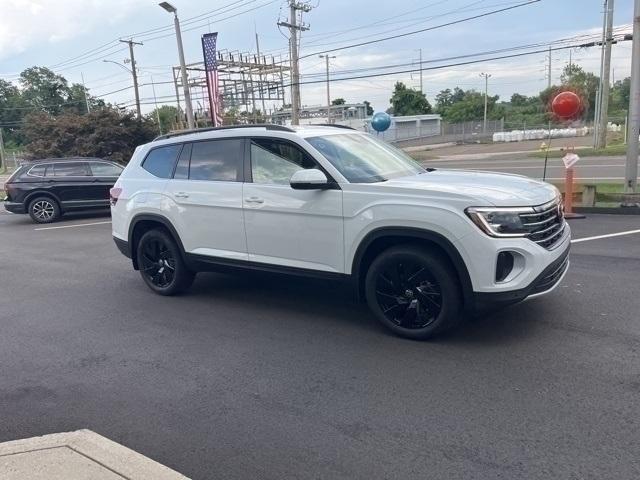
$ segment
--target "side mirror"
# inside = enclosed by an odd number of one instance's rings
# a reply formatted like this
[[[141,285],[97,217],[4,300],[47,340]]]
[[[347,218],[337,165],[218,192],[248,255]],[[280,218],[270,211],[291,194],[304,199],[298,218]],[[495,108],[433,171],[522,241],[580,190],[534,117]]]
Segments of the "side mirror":
[[[306,190],[325,189],[332,188],[325,174],[321,170],[315,169],[306,169],[297,171],[290,177],[290,185],[293,189]]]

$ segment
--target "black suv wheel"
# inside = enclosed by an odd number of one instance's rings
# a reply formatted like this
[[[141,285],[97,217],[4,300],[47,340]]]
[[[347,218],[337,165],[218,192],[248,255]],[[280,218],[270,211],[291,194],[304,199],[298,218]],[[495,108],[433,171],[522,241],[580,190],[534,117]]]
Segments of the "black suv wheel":
[[[56,201],[49,197],[37,197],[30,202],[28,208],[29,214],[33,221],[41,224],[50,223],[56,220],[60,217],[60,207]]]
[[[371,264],[365,279],[365,292],[368,305],[376,317],[387,327],[400,336],[415,339],[426,339],[457,324],[461,316],[461,294],[455,274],[447,262],[438,255],[412,245],[403,245],[390,248],[381,253]]]
[[[162,230],[152,229],[143,234],[137,246],[137,261],[141,275],[147,285],[156,293],[167,296],[176,294],[187,290],[194,280],[195,274],[187,268],[180,253],[178,246],[171,236]]]

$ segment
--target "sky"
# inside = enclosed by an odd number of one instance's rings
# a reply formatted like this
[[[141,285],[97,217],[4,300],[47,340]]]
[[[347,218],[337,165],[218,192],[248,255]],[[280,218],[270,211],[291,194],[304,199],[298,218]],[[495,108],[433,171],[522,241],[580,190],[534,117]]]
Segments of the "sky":
[[[131,39],[144,43],[135,47],[143,112],[153,110],[153,82],[159,103],[176,104],[170,66],[179,64],[172,16],[151,0],[0,0],[0,78],[16,82],[18,73],[31,66],[46,66],[73,82],[84,82],[92,94],[113,103],[133,104],[132,75],[111,61],[122,63],[128,56],[128,47],[117,39]],[[492,15],[387,41],[331,52],[330,70],[336,78],[355,75],[341,72],[389,64],[409,65],[389,71],[416,69],[421,50],[424,63],[423,90],[431,103],[441,89],[458,87],[484,91],[483,72],[490,73],[489,93],[507,101],[512,93],[535,94],[547,86],[546,70],[548,62],[546,53],[432,70],[426,68],[455,62],[431,62],[439,59],[536,43],[545,43],[573,36],[601,34],[603,0],[541,0],[535,3]],[[431,27],[525,2],[511,0],[308,0],[312,8],[302,19],[310,28],[302,33],[300,54],[309,56],[301,61],[302,82],[324,80],[325,62],[316,54],[324,50]],[[257,32],[262,53],[287,55],[288,30],[277,26],[277,22],[288,20],[287,0],[172,0],[183,24],[183,40],[187,64],[202,61],[201,34],[218,31],[218,49],[254,53]],[[420,88],[420,74],[416,72],[371,78],[331,82],[331,98],[343,97],[349,104],[369,99],[376,111],[387,110],[394,83],[401,80],[413,88]],[[563,67],[568,64],[570,50],[573,62],[598,75],[600,66],[600,48],[559,50],[551,55],[552,81],[557,84]],[[631,63],[631,41],[613,45],[612,63],[616,80],[629,75]],[[631,31],[633,0],[616,0],[614,23],[617,31]],[[302,105],[322,105],[326,103],[326,84],[320,83],[302,84]]]

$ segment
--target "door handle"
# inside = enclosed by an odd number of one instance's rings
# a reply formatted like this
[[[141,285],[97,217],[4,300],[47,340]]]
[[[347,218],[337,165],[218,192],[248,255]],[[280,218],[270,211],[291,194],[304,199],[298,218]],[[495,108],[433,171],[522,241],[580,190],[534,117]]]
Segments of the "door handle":
[[[250,198],[246,198],[245,201],[247,203],[253,203],[260,204],[264,203],[264,200],[258,197],[248,197]]]
[[[179,198],[187,198],[190,196],[187,193],[183,192],[178,192],[174,194],[174,197]]]

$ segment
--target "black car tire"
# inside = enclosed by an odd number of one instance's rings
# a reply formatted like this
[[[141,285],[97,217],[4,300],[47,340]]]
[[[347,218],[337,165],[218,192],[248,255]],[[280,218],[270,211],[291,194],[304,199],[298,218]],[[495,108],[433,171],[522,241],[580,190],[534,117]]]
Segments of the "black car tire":
[[[196,274],[188,269],[183,260],[179,247],[173,238],[163,230],[153,229],[143,234],[137,246],[137,261],[141,275],[146,284],[156,293],[167,296],[174,295],[186,291],[192,284]]]
[[[462,312],[461,290],[455,273],[448,261],[439,254],[414,245],[400,245],[384,250],[371,264],[365,277],[365,293],[368,306],[381,323],[398,335],[406,338],[424,340],[455,326],[461,320]]]
[[[31,200],[28,206],[28,212],[32,220],[37,223],[42,224],[52,223],[60,217],[61,213],[58,203],[50,197],[42,196]]]

